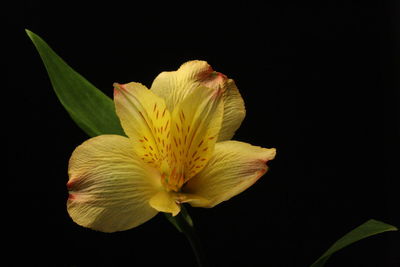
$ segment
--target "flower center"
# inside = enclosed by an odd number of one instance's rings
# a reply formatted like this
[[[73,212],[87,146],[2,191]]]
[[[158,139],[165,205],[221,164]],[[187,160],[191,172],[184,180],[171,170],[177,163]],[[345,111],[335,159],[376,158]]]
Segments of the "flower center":
[[[188,176],[185,173],[185,163],[181,161],[178,161],[170,158],[162,161],[160,168],[161,176],[161,181],[165,189],[169,192],[169,191],[180,192],[181,189],[185,182],[189,180]]]

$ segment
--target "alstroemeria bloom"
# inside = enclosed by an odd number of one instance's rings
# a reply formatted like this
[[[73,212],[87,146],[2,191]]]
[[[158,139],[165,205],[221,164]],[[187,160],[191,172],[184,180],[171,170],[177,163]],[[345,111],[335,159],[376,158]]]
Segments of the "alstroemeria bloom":
[[[101,135],[88,140],[76,148],[71,157],[69,164],[69,180],[67,184],[70,194],[67,203],[69,215],[77,224],[104,232],[111,232],[125,230],[138,226],[155,216],[159,212],[166,212],[176,216],[180,211],[180,204],[186,202],[196,207],[212,207],[240,193],[256,182],[267,170],[266,162],[274,158],[276,149],[267,149],[236,141],[229,141],[240,125],[245,115],[244,103],[233,80],[220,73],[216,72],[204,61],[191,61],[182,65],[177,71],[161,73],[154,81],[150,90],[140,83],[114,84],[114,100],[117,114],[127,137],[116,135]]]

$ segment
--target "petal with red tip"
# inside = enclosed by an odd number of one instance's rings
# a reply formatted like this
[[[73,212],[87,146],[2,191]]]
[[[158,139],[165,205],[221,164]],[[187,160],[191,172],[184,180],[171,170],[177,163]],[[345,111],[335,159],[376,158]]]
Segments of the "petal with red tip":
[[[208,202],[202,201],[192,202],[188,201],[192,206],[201,207],[212,207],[242,192],[256,182],[268,169],[266,163],[274,158],[276,152],[274,148],[268,149],[250,145],[246,143],[235,141],[225,141],[216,144],[214,152],[209,162],[204,169],[189,181],[183,189],[183,192],[195,195],[208,200]]]
[[[219,133],[218,141],[228,140],[232,138],[235,132],[239,127],[245,116],[245,109],[244,102],[233,80],[218,72],[214,71],[210,65],[204,61],[195,60],[183,63],[177,71],[163,72],[158,75],[151,86],[151,91],[164,99],[169,110],[171,111],[198,87],[201,86],[216,89],[221,89],[223,93],[224,110],[223,121],[220,134]]]
[[[162,188],[158,171],[148,165],[143,163],[135,153],[131,142],[128,138],[115,135],[101,135],[88,140],[76,148],[69,161],[69,176],[68,187],[70,196],[67,202],[68,213],[77,224],[96,230],[106,232],[112,232],[126,230],[137,226],[147,221],[157,214],[157,211],[150,206],[149,201]]]

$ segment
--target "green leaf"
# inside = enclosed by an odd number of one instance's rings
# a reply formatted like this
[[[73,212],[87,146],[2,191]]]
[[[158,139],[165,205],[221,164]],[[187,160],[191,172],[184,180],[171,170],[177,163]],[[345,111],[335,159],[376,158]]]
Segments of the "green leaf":
[[[64,62],[47,44],[46,42],[33,32],[26,30],[27,35],[29,36],[39,53],[48,73],[53,87],[59,100],[75,122],[91,137],[102,134],[112,134],[125,135],[115,111],[114,104],[112,100]]]
[[[398,229],[394,226],[378,221],[371,219],[354,229],[341,238],[332,245],[318,260],[311,265],[311,267],[320,267],[324,266],[326,262],[332,254],[345,247],[355,242],[368,237],[371,236],[388,231],[397,231]]]

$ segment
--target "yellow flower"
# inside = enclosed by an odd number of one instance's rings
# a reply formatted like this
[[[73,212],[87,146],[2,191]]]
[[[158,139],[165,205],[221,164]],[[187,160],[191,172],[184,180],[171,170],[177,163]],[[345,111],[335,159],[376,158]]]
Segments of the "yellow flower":
[[[275,149],[267,149],[236,141],[229,141],[240,125],[245,115],[244,103],[234,81],[215,71],[205,61],[191,61],[182,65],[176,72],[163,72],[157,76],[149,90],[140,83],[114,84],[114,100],[117,114],[127,137],[116,135],[101,135],[88,140],[76,148],[69,161],[69,180],[67,184],[69,191],[67,206],[69,214],[78,225],[105,232],[112,232],[126,230],[137,226],[152,218],[159,212],[166,212],[175,215],[179,213],[181,203],[189,203],[195,207],[212,207],[240,193],[256,182],[267,170],[266,161],[274,159]]]

